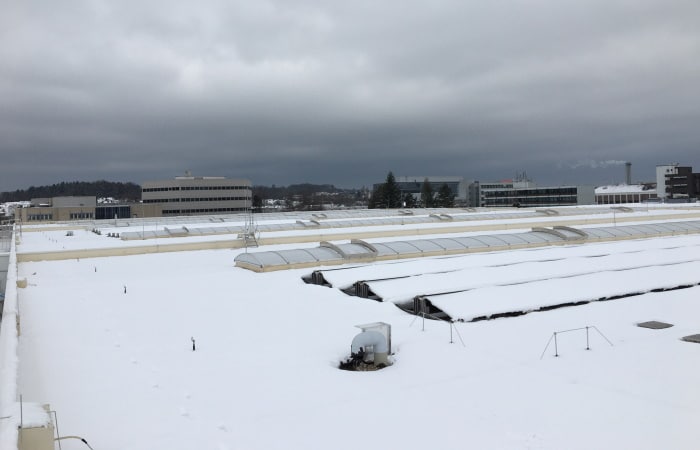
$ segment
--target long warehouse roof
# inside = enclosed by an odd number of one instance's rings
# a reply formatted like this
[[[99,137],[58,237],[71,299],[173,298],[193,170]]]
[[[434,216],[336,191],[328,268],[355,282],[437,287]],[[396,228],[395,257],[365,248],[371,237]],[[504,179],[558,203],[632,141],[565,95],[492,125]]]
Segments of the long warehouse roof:
[[[322,242],[318,248],[255,252],[241,254],[234,258],[237,266],[260,272],[305,267],[396,259],[510,249],[515,248],[535,247],[573,242],[581,243],[594,241],[640,238],[677,234],[700,233],[700,221],[686,221],[652,224],[632,225],[577,229],[567,227],[535,228],[529,232],[506,234],[396,241],[371,244],[360,240],[353,240],[349,243],[339,244]]]
[[[440,223],[453,223],[510,219],[522,219],[542,217],[610,214],[610,208],[557,208],[549,209],[479,212],[473,209],[427,209],[405,210],[365,210],[331,211],[324,213],[302,214],[296,213],[262,214],[255,217],[269,222],[256,224],[256,231],[264,233],[300,230],[325,229],[337,229],[357,227],[388,226]],[[225,225],[224,219],[199,222],[211,225],[198,227],[196,223],[171,229],[167,225],[181,225],[183,218],[174,219],[161,223],[164,230],[150,231],[138,230],[119,233],[122,240],[212,235],[237,235],[245,232],[245,225]],[[635,212],[633,208],[619,207],[615,210],[621,212]],[[134,226],[142,222],[127,221],[122,224]],[[287,221],[276,223],[268,223],[282,220]],[[221,223],[221,226],[213,226],[214,223]],[[236,222],[241,223],[239,215]],[[151,218],[149,225],[155,222]]]

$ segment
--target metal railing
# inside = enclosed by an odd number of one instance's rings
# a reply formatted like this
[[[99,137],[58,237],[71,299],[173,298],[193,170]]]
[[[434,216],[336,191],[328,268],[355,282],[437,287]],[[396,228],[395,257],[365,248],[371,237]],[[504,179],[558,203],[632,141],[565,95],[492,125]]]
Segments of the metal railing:
[[[450,344],[454,343],[453,336],[453,329],[463,346],[466,347],[466,346],[458,330],[455,325],[452,321],[448,321],[444,319],[422,311],[416,315],[409,325],[410,328],[420,316],[422,319],[422,330],[420,331],[425,331],[425,318],[428,317],[432,319],[447,323],[450,327]]]
[[[597,327],[593,326],[585,326],[585,327],[553,332],[553,333],[541,355],[540,359],[542,359],[545,353],[549,347],[552,341],[554,341],[555,357],[559,357],[557,337],[560,334],[572,332],[585,330],[586,340],[586,350],[590,350],[590,343],[589,330],[594,330],[608,342],[612,347],[613,345],[612,343]]]

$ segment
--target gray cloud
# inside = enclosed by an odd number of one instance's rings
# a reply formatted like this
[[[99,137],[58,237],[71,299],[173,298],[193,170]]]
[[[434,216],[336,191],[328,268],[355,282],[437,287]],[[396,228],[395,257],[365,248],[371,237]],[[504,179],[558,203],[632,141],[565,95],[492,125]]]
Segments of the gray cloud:
[[[195,174],[247,177],[260,184],[314,182],[360,187],[383,179],[388,169],[397,174],[434,174],[459,175],[484,181],[511,177],[523,169],[540,184],[622,182],[624,169],[604,161],[632,161],[635,180],[654,179],[654,165],[674,162],[700,167],[700,87],[700,3],[682,0],[487,2],[397,2],[282,1],[122,2],[28,0],[4,3],[0,25],[0,191],[66,180],[102,178],[134,182],[175,176],[190,168]]]

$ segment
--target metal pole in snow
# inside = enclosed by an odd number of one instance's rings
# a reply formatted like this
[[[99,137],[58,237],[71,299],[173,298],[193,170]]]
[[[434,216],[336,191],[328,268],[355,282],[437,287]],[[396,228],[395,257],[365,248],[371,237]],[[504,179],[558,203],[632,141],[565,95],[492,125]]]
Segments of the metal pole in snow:
[[[560,356],[558,354],[557,337],[557,333],[555,332],[553,333],[555,345],[555,357],[556,357]]]
[[[55,409],[54,411],[52,411],[54,416],[54,420],[56,425],[56,433],[59,446],[59,450],[62,450],[61,441],[60,431],[59,430],[57,416]]]
[[[590,350],[589,341],[589,328],[590,327],[586,326],[586,335],[587,345],[586,350]]]

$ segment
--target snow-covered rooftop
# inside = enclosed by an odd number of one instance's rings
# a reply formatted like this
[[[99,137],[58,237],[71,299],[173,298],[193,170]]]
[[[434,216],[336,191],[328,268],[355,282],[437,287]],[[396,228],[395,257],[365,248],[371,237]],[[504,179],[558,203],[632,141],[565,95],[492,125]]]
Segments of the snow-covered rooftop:
[[[625,184],[619,184],[615,185],[608,185],[600,186],[595,188],[595,194],[620,194],[643,193],[651,193],[656,194],[656,188],[650,188],[649,185],[641,184],[633,184],[629,185]]]
[[[700,362],[700,346],[680,339],[700,332],[699,235],[685,235],[455,256],[353,264],[323,271],[332,288],[303,283],[311,268],[259,274],[235,267],[233,259],[246,249],[203,250],[19,263],[19,278],[27,280],[27,288],[18,289],[22,332],[19,345],[19,391],[27,402],[48,403],[57,411],[62,435],[81,435],[96,449],[354,449],[359,448],[512,449],[695,449],[700,439],[700,394],[696,380]],[[393,365],[377,372],[338,371],[338,362],[348,356],[358,323],[388,322],[392,330]],[[598,299],[636,291],[640,295],[506,318],[467,323],[420,320],[393,304],[423,294],[457,318],[468,318],[509,309],[532,309],[565,300]],[[136,245],[87,231],[72,235],[47,229],[24,233],[17,252],[99,248],[105,242],[127,248]],[[384,296],[384,302],[349,296],[340,290],[357,280],[404,277],[372,284]],[[676,221],[654,211],[634,213],[640,223]],[[317,243],[264,246],[257,250],[314,249]],[[654,319],[674,326],[656,331],[635,325]],[[511,232],[528,228],[527,221],[499,219]],[[579,330],[557,334],[557,358],[549,344],[554,332]],[[77,443],[63,443],[63,448],[83,448]],[[596,327],[586,341],[585,327]]]

